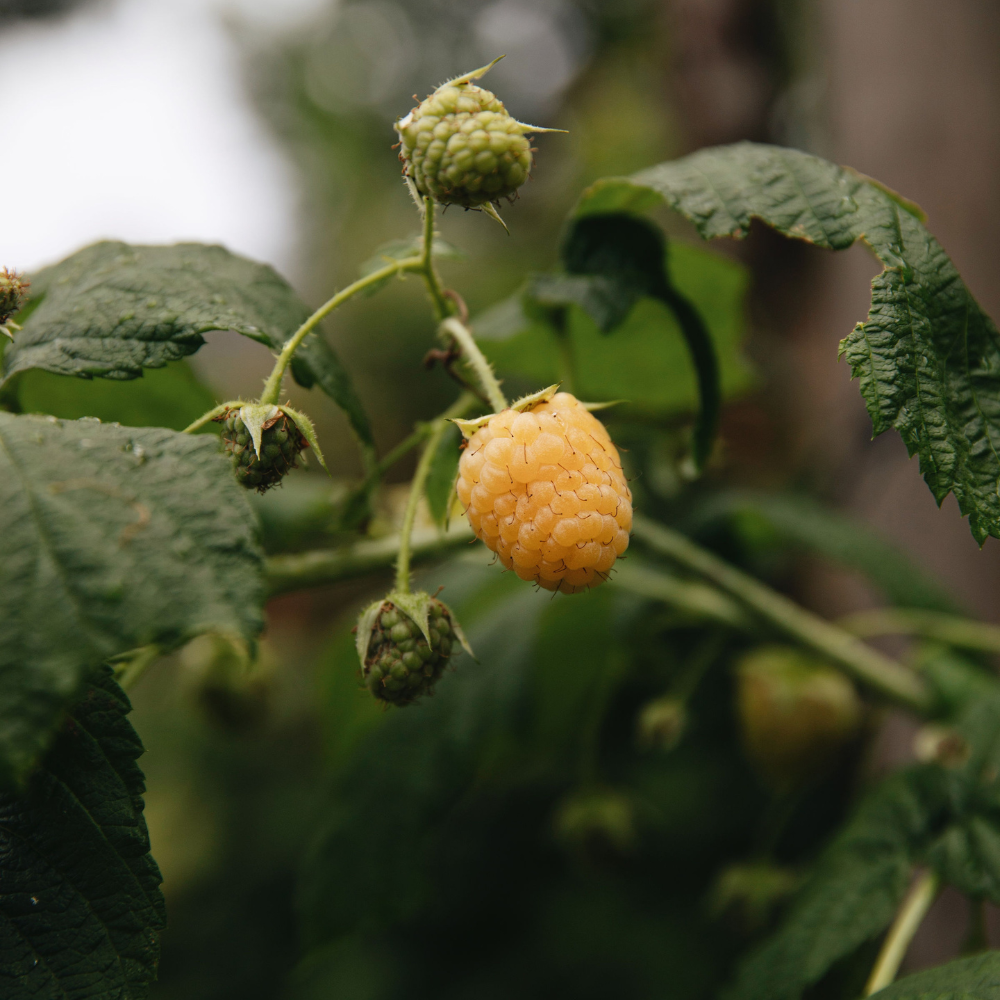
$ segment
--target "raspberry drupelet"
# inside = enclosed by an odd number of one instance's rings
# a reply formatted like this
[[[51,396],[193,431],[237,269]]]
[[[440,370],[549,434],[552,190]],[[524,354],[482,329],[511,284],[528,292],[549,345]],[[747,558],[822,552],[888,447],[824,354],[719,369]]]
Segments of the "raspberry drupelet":
[[[561,392],[523,413],[509,408],[497,414],[471,436],[460,461],[457,491],[475,534],[518,576],[553,591],[576,593],[606,580],[615,560],[627,550],[632,522],[631,494],[622,471],[619,455],[604,426],[570,393]]]

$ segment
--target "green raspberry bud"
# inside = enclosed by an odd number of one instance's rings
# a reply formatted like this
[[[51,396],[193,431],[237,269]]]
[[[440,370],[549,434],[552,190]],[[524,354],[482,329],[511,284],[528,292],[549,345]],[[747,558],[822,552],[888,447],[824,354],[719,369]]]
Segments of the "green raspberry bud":
[[[453,651],[450,636],[454,635],[471,656],[471,650],[452,612],[444,603],[422,592],[414,594],[395,592],[373,604],[362,613],[356,629],[357,646],[364,682],[374,697],[388,703],[403,706],[430,692],[443,673]]]
[[[0,332],[13,339],[13,335],[7,324],[10,318],[18,312],[22,306],[25,293],[30,283],[25,281],[15,272],[3,267],[0,271]],[[12,329],[19,329],[15,324],[10,324]]]
[[[222,439],[227,451],[230,455],[237,480],[248,489],[255,489],[261,493],[278,484],[290,470],[297,467],[296,461],[305,448],[312,447],[322,465],[323,461],[311,422],[305,415],[286,406],[234,403],[222,405],[214,419],[223,425]]]
[[[513,119],[495,94],[471,82],[482,76],[496,63],[446,82],[395,125],[400,141],[400,158],[404,166],[404,175],[411,180],[418,193],[443,205],[457,204],[467,209],[474,208],[496,215],[492,207],[505,197],[511,200],[528,177],[532,166],[532,149],[526,135],[533,132],[560,131],[526,125]]]
[[[821,775],[836,759],[843,747],[858,733],[862,719],[861,703],[850,681],[838,671],[793,647],[763,646],[744,656],[737,665],[738,705],[743,741],[748,755],[764,776],[781,790],[796,788]]]
[[[636,731],[637,743],[642,750],[659,749],[665,751],[671,750],[679,743],[686,725],[686,709],[682,700],[672,697],[662,697],[647,703],[641,710],[637,720]]]
[[[553,821],[556,838],[566,846],[589,860],[599,860],[609,855],[618,856],[628,854],[634,847],[636,838],[634,808],[629,798],[615,791],[602,789],[578,792],[564,799],[557,809]]]

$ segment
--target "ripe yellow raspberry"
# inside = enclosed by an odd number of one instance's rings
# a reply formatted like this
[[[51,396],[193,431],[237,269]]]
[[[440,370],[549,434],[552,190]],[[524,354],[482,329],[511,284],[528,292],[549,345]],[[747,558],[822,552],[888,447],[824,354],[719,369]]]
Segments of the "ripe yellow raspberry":
[[[632,517],[631,494],[624,477],[618,452],[603,425],[571,394],[562,392],[522,413],[506,408],[473,434],[460,460],[457,491],[473,529],[508,569],[550,590],[575,593],[605,581],[616,559],[628,548]]]

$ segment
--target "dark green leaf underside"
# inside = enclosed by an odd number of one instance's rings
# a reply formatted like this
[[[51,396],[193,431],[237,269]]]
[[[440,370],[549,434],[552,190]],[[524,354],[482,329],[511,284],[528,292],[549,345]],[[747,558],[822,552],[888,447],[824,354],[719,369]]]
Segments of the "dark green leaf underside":
[[[7,1000],[141,1000],[147,996],[159,959],[159,935],[165,923],[160,874],[151,856],[143,809],[144,779],[135,761],[144,750],[126,715],[131,707],[106,666],[94,673],[46,757],[22,795],[0,795],[0,994]]]
[[[157,368],[198,351],[208,332],[231,329],[277,350],[311,313],[290,285],[272,268],[231,253],[223,247],[191,243],[168,246],[131,246],[118,241],[99,242],[32,276],[32,297],[23,327],[4,354],[1,386],[7,385],[21,372],[36,368],[57,374],[125,380],[137,378],[144,368]],[[365,444],[373,445],[368,421],[348,375],[333,350],[316,334],[311,334],[298,353],[292,370],[297,381],[307,387],[317,384],[347,413],[354,431]]]
[[[895,426],[911,454],[918,454],[921,470],[938,504],[952,491],[980,544],[990,535],[1000,536],[1000,340],[995,325],[974,300],[944,250],[924,226],[914,208],[892,192],[850,170],[794,150],[744,143],[705,151],[622,178],[602,180],[586,191],[577,210],[582,214],[646,210],[662,201],[691,220],[704,238],[746,235],[755,217],[788,236],[831,249],[843,249],[863,239],[886,268],[873,281],[870,315],[842,342],[842,350],[860,384],[876,434]]]
[[[879,1000],[1000,1000],[1000,952],[993,951],[972,957],[960,959],[947,964],[911,975],[891,985],[878,993]]]
[[[169,647],[209,628],[253,638],[261,626],[261,565],[252,513],[213,437],[195,437],[157,428],[129,429],[92,420],[70,421],[0,413],[0,504],[7,528],[0,536],[0,784],[20,780],[33,763],[89,667],[121,652],[152,643]]]
[[[887,928],[908,888],[914,852],[927,833],[932,814],[922,782],[924,772],[913,772],[894,777],[872,794],[820,861],[812,878],[800,894],[780,930],[744,962],[729,1000],[797,1000],[807,987],[819,981],[832,965]]]

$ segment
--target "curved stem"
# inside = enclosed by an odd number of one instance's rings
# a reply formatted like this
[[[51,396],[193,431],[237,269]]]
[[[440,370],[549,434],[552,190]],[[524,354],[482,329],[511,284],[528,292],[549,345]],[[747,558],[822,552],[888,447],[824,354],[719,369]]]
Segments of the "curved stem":
[[[275,405],[279,402],[282,379],[297,349],[323,318],[355,295],[369,287],[395,274],[425,270],[425,259],[421,256],[394,261],[354,282],[336,294],[310,316],[284,345],[266,382],[259,403]]]
[[[925,712],[931,707],[932,697],[927,685],[913,672],[864,643],[849,633],[805,609],[696,544],[683,535],[638,514],[633,521],[633,534],[654,551],[671,559],[714,583],[788,636],[816,651],[864,683],[914,710]]]
[[[447,298],[441,281],[433,261],[433,246],[436,205],[433,199],[426,197],[424,201],[424,220],[421,262],[421,271],[433,304],[435,315],[439,322],[455,312],[455,304]]]
[[[929,870],[915,882],[904,900],[888,933],[865,988],[864,996],[870,996],[893,982],[910,943],[936,896],[941,881],[935,872]]]
[[[455,317],[449,317],[442,322],[441,327],[443,331],[454,338],[461,348],[463,356],[475,373],[479,382],[495,412],[499,412],[507,407],[508,403],[490,364],[477,345],[470,330]]]
[[[412,481],[400,533],[399,548],[396,563],[396,577],[395,588],[403,593],[409,593],[410,579],[411,536],[418,506],[437,450],[448,423],[447,417],[439,417],[431,425],[432,429],[419,461]]]

